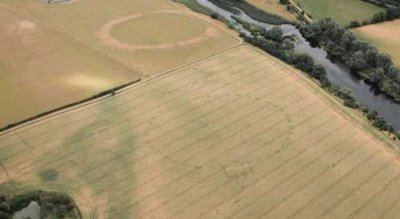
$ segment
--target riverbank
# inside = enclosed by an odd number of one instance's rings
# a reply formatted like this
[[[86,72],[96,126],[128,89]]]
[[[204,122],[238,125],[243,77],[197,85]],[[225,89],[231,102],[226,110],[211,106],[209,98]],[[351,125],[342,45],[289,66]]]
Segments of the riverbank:
[[[358,102],[363,106],[362,109],[367,108],[369,112],[379,112],[377,113],[383,117],[377,117],[380,125],[382,120],[388,121],[391,124],[387,126],[390,131],[392,126],[393,126],[395,130],[400,130],[400,118],[396,115],[400,115],[400,105],[394,103],[390,100],[381,95],[378,95],[372,92],[370,86],[355,78],[353,76],[350,69],[344,66],[339,63],[335,63],[328,59],[327,53],[321,48],[312,47],[309,42],[305,39],[297,28],[291,25],[279,25],[285,35],[293,35],[297,38],[299,42],[295,47],[295,51],[299,53],[304,53],[310,56],[315,64],[322,65],[326,70],[329,81],[340,87],[344,87],[351,91]],[[198,3],[204,7],[212,10],[221,17],[228,21],[227,24],[233,27],[238,31],[247,34],[251,34],[236,21],[232,17],[239,18],[255,25],[266,29],[270,29],[275,26],[255,20],[248,16],[243,12],[234,14],[215,5],[206,0],[199,0]],[[239,8],[237,12],[241,12]]]

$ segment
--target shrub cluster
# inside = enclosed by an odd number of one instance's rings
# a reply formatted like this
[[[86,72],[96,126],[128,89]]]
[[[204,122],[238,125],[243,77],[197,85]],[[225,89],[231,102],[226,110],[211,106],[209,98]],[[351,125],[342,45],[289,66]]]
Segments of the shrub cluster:
[[[76,206],[73,200],[66,196],[58,193],[52,192],[46,192],[40,190],[36,191],[31,191],[20,194],[14,196],[0,195],[0,219],[11,219],[14,214],[19,211],[28,206],[30,202],[35,201],[39,203],[40,209],[41,218],[45,219],[56,218],[60,219],[67,218],[81,218],[79,210]]]

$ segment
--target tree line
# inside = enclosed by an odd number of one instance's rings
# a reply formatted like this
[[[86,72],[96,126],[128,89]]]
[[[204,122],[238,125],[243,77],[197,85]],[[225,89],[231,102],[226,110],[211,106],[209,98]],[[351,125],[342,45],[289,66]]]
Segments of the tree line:
[[[296,40],[292,37],[286,36],[284,37],[281,28],[275,27],[267,31],[264,29],[248,23],[237,18],[235,18],[251,35],[241,32],[240,35],[245,41],[256,46],[287,63],[290,64],[303,71],[309,76],[317,80],[322,88],[326,90],[341,99],[346,107],[359,108],[364,113],[374,126],[382,130],[386,130],[393,133],[400,140],[400,132],[394,132],[393,127],[385,122],[383,118],[374,111],[370,111],[366,108],[360,106],[353,95],[349,90],[340,88],[339,86],[333,84],[327,79],[325,70],[323,66],[315,64],[312,58],[306,54],[299,54],[294,51]],[[377,49],[371,49],[375,51],[375,62],[382,63],[386,63],[391,66],[393,65],[390,59],[390,57],[384,54],[378,54]],[[221,2],[225,4],[225,7],[230,7],[232,11],[232,2],[244,2],[241,0],[236,1],[222,0],[209,0],[221,7]],[[220,19],[218,15],[214,14],[210,14],[216,19]],[[228,21],[221,19],[223,21],[229,26],[233,27]],[[279,1],[283,4],[287,4],[286,0]],[[341,32],[345,31],[345,27],[341,27]],[[311,29],[318,28],[314,26],[310,26]],[[319,30],[315,32],[322,32]]]
[[[378,5],[384,7],[400,7],[400,0],[361,0],[363,1]]]
[[[342,26],[334,22],[330,19],[326,18],[309,25],[301,25],[299,29],[303,36],[314,45],[324,48],[331,57],[342,62],[352,69],[355,74],[366,82],[372,85],[377,91],[381,92],[400,104],[400,69],[394,65],[389,55],[381,53],[374,47],[367,43],[359,41],[353,33],[347,30]]]
[[[210,0],[210,2],[211,2],[219,7],[229,11],[233,13],[237,13],[237,10],[234,8],[238,8],[254,19],[262,22],[276,25],[285,24],[289,24],[293,23],[279,16],[272,14],[266,12],[256,7],[244,0]]]
[[[354,28],[371,24],[375,24],[387,21],[392,21],[400,18],[400,8],[387,8],[386,11],[379,12],[373,15],[373,16],[370,20],[361,22],[355,21],[351,21],[349,25],[348,24],[348,28]]]
[[[282,30],[278,27],[274,27],[268,31],[264,29],[248,23],[237,18],[234,18],[251,34],[240,33],[240,36],[247,42],[260,48],[270,54],[304,72],[310,77],[318,81],[321,87],[342,100],[344,105],[348,107],[361,110],[367,117],[371,121],[372,125],[382,130],[392,133],[396,137],[400,140],[400,133],[396,132],[391,125],[386,122],[376,111],[370,111],[366,108],[360,106],[353,95],[348,89],[344,89],[332,83],[328,80],[326,71],[323,66],[314,63],[314,60],[308,55],[295,52],[294,50],[296,39],[290,36],[284,36]],[[377,56],[375,61],[384,63],[388,61],[387,56],[380,54],[375,51]]]

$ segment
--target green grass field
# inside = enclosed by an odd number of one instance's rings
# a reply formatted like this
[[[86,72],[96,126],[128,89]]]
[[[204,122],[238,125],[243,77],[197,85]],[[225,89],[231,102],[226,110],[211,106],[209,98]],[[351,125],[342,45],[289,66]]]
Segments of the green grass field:
[[[372,4],[367,3],[360,0],[296,0],[297,3],[309,14],[316,20],[328,17],[343,25],[347,25],[354,20],[362,22],[362,21],[371,19],[374,14],[384,10],[384,8],[381,8]]]
[[[275,0],[245,0],[249,3],[260,9],[265,11],[265,12],[277,15],[286,19],[289,21],[297,21],[296,16],[287,10],[286,10],[285,6],[279,3],[279,1]]]

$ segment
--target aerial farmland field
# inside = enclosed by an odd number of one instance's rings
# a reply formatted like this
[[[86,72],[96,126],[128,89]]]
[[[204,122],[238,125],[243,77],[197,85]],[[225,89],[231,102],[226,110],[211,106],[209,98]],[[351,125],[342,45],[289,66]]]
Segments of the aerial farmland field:
[[[385,22],[380,24],[370,25],[358,28],[352,30],[362,39],[375,45],[379,49],[383,52],[390,54],[396,64],[400,67],[400,42],[399,38],[400,34],[400,20]]]
[[[0,127],[19,121],[43,112],[87,97],[107,89],[141,78],[147,78],[222,51],[238,44],[240,41],[231,30],[221,28],[222,24],[209,18],[192,12],[186,8],[165,0],[117,0],[113,1],[103,0],[92,0],[72,1],[66,4],[56,3],[48,4],[48,0],[1,0],[0,5],[0,41],[5,43],[0,43],[0,101],[3,106],[0,110]]]
[[[240,46],[225,52],[142,82],[118,94],[79,108],[0,134],[0,161],[2,168],[0,179],[4,182],[13,179],[15,187],[21,189],[35,187],[68,193],[79,204],[84,218],[326,218],[394,218],[400,211],[400,164],[387,145],[378,138],[380,134],[370,129],[367,123],[346,109],[298,71],[252,47]],[[50,172],[53,177],[45,176]]]
[[[361,0],[296,0],[302,8],[316,20],[328,17],[343,25],[348,25],[352,21],[358,21],[360,22],[371,19],[374,14],[384,10],[385,9],[372,4],[365,2]]]
[[[279,3],[279,1],[273,0],[245,0],[249,3],[253,5],[262,10],[265,10],[266,12],[280,16],[290,21],[296,21],[296,16],[287,10],[285,6]]]

